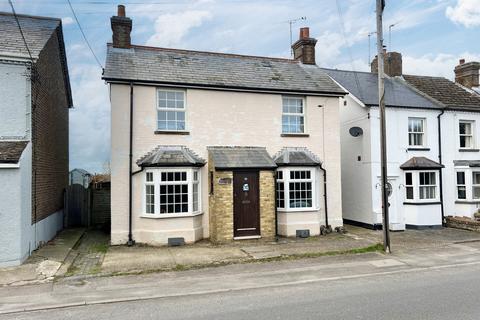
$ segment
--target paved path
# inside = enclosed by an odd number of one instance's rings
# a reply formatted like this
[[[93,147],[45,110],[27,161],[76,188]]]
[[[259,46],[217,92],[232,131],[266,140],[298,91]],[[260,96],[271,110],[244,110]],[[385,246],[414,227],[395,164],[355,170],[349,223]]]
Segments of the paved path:
[[[467,298],[471,287],[478,284],[478,272],[480,268],[480,242],[457,243],[441,247],[420,249],[386,256],[382,254],[369,254],[329,257],[269,263],[236,265],[181,272],[168,272],[144,275],[95,278],[78,281],[65,280],[46,285],[3,288],[0,292],[0,313],[73,306],[84,306],[53,311],[43,314],[53,320],[72,315],[88,319],[96,315],[92,310],[102,310],[106,314],[128,309],[137,310],[135,306],[144,304],[148,306],[168,304],[168,301],[181,301],[171,313],[162,314],[162,319],[176,319],[192,316],[197,312],[200,318],[219,317],[226,315],[212,303],[220,297],[239,297],[235,317],[241,319],[241,309],[248,313],[253,309],[273,317],[276,306],[285,304],[283,310],[288,312],[288,299],[282,301],[281,294],[289,296],[293,301],[303,296],[311,307],[312,314],[302,313],[310,318],[316,312],[341,312],[349,309],[347,301],[360,308],[362,294],[372,294],[370,302],[363,310],[373,314],[385,305],[396,302],[383,296],[388,288],[380,282],[392,279],[404,299],[397,300],[396,309],[403,305],[404,312],[412,317],[411,308],[408,297],[409,289],[414,297],[423,296],[430,301],[426,305],[433,308],[435,302],[442,311],[445,305],[434,301],[435,294],[441,294],[438,301],[443,301],[447,294],[455,300],[459,297]],[[260,299],[247,300],[249,295],[255,296],[256,292],[263,292],[268,295],[263,305]],[[142,315],[148,318],[154,318],[160,307],[151,309],[147,307]],[[428,286],[414,286],[422,274],[431,279],[426,282],[418,282]],[[211,297],[212,301],[201,308],[201,302],[204,297]],[[11,317],[29,319],[30,315],[15,313]],[[327,297],[338,297],[345,304],[335,303]],[[124,312],[119,318],[133,316],[131,312]],[[308,288],[314,288],[308,295],[301,293]],[[431,297],[426,294],[427,289],[432,290]],[[349,296],[355,287],[359,291]],[[151,302],[131,302],[155,299]],[[318,289],[338,286],[330,290]],[[33,313],[40,318],[43,313]],[[312,294],[319,300],[312,300]],[[469,286],[468,277],[472,277]],[[455,285],[458,276],[460,281]],[[337,286],[337,282],[345,285]],[[460,270],[466,270],[461,275]]]

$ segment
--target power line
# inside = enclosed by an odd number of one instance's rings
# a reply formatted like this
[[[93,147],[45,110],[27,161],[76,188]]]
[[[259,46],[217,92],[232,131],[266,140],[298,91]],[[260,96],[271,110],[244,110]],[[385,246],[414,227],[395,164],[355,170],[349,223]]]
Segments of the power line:
[[[11,0],[8,0],[9,3],[11,7],[12,11],[13,14],[19,29],[19,31],[23,40],[24,43],[33,66],[33,62],[34,62],[31,52],[29,48],[25,37],[19,20],[17,15],[13,4]]]
[[[358,78],[356,72],[354,64],[353,58],[348,41],[345,30],[343,15],[341,10],[341,6],[340,5],[339,0],[336,0],[337,11],[338,13],[342,33],[351,64],[352,69],[354,72],[354,76],[357,88],[358,91],[360,95],[359,99],[363,99],[363,95]]]
[[[87,39],[85,34],[78,19],[74,9],[70,1],[71,0],[67,0],[68,3],[74,17],[81,33],[88,47],[99,66],[103,69],[103,67],[100,61],[93,50],[88,40]]]

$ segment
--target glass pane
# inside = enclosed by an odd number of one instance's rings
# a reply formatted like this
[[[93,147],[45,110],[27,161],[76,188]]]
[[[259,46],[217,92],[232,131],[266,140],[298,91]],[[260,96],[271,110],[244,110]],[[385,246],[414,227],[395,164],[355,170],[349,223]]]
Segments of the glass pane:
[[[464,187],[457,187],[457,198],[460,199],[466,199],[466,187],[462,186]]]
[[[413,187],[406,187],[406,198],[408,199],[412,199],[414,198],[413,193]]]
[[[457,172],[457,184],[460,185],[465,185],[465,172]]]
[[[464,136],[460,136],[460,148],[465,148],[466,146],[466,137]]]
[[[480,184],[480,172],[473,172],[473,182],[471,183],[476,184]]]
[[[412,174],[413,173],[409,172],[405,174],[406,184],[406,185],[410,185],[414,184],[412,182]]]
[[[146,175],[146,181],[150,182],[153,181],[153,173],[151,172],[147,172]]]
[[[476,199],[480,199],[480,187],[475,187],[477,186],[473,187],[473,198]]]
[[[167,96],[167,95],[166,91],[158,91],[158,96],[159,100],[166,100]]]

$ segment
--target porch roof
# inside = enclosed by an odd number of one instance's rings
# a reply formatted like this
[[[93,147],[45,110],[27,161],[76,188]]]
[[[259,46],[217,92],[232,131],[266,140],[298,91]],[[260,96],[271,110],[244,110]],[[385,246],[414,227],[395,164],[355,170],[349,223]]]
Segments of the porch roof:
[[[25,148],[28,144],[28,141],[0,141],[0,163],[18,163]]]
[[[186,167],[184,166],[198,167],[202,166],[206,163],[205,160],[200,157],[190,149],[184,146],[173,145],[173,146],[164,145],[160,145],[145,155],[136,162],[138,166],[143,167]]]
[[[445,167],[441,164],[425,157],[413,157],[400,166],[401,169],[406,170],[434,170],[443,168]]]
[[[321,164],[321,162],[318,157],[306,148],[296,147],[285,147],[276,154],[274,158],[275,163],[279,166],[317,166]]]
[[[246,169],[275,169],[277,166],[264,147],[229,146],[217,146],[215,147],[208,147],[208,151],[211,158],[216,169],[221,170]]]

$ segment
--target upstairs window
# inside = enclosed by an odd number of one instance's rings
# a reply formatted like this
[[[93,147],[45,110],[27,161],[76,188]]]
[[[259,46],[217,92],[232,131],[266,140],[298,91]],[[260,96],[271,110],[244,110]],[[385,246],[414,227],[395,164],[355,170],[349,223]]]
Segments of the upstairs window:
[[[423,147],[425,144],[425,119],[421,118],[409,118],[408,121],[408,134],[409,146],[414,147]]]
[[[305,116],[304,99],[296,97],[283,97],[282,100],[283,104],[282,109],[282,133],[287,134],[292,134],[305,133]]]
[[[157,103],[157,121],[158,125],[157,126],[158,130],[163,131],[184,131],[186,127],[185,126],[185,92],[176,90],[158,90],[157,93],[158,102]]]
[[[473,121],[460,121],[459,124],[459,132],[460,148],[466,149],[473,148],[474,143],[473,138]]]

